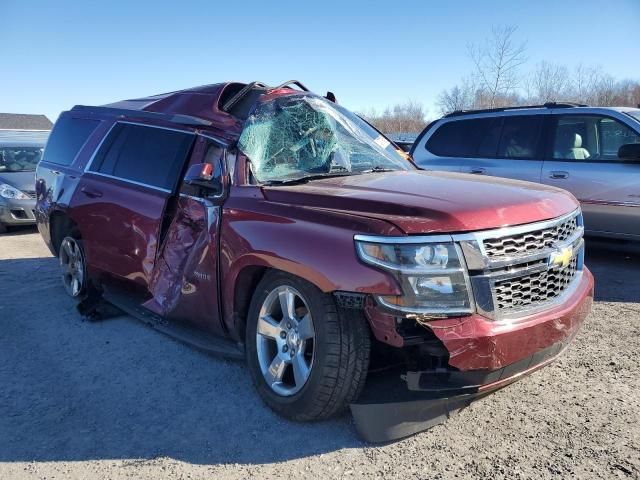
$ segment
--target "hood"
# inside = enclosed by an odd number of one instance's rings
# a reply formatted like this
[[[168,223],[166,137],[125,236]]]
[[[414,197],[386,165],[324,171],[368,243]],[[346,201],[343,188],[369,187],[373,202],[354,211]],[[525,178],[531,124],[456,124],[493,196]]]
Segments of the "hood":
[[[27,192],[35,192],[35,171],[29,171],[27,172],[0,172],[0,183],[5,183],[10,185],[22,191]]]
[[[496,228],[550,219],[574,211],[580,205],[571,194],[563,190],[534,183],[497,178],[445,172],[414,171],[375,173],[322,179],[299,185],[263,187],[265,200],[297,206],[333,210],[367,217],[383,219],[393,223],[407,234],[434,233],[452,233]]]

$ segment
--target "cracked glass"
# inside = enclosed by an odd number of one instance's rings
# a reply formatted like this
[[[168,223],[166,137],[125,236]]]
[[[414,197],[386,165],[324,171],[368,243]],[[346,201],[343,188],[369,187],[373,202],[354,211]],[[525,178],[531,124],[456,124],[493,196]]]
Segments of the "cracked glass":
[[[359,174],[381,171],[408,170],[415,168],[388,140],[356,115],[334,103],[316,96],[295,94],[276,97],[259,103],[247,120],[239,142],[239,148],[251,161],[252,171],[257,180],[261,183],[294,181],[310,177]]]

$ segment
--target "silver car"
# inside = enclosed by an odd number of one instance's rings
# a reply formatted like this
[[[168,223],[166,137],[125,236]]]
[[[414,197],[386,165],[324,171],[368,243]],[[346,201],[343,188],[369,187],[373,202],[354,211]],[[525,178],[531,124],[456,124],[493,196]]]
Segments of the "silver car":
[[[640,109],[611,107],[590,107],[572,104],[549,103],[541,106],[455,112],[435,121],[425,128],[414,144],[411,153],[415,162],[423,169],[451,171],[511,178],[546,184],[568,190],[580,200],[584,214],[585,228],[592,235],[640,240]]]
[[[42,155],[43,149],[50,131],[34,131],[0,130],[0,234],[6,232],[7,227],[21,225],[31,225],[35,224],[34,210],[36,201],[35,196],[35,169]]]

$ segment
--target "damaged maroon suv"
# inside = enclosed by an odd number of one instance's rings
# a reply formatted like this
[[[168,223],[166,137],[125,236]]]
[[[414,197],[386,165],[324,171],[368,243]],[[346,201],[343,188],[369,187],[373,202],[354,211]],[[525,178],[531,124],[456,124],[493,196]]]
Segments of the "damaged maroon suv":
[[[394,383],[418,399],[474,398],[498,388],[550,362],[570,343],[591,308],[594,280],[584,265],[583,224],[578,202],[566,191],[529,183],[461,174],[419,171],[396,146],[360,118],[329,99],[311,93],[297,81],[271,88],[257,82],[216,84],[97,107],[77,106],[59,116],[37,171],[37,223],[42,236],[61,264],[63,285],[85,315],[97,317],[102,306],[111,305],[201,349],[246,359],[258,393],[273,410],[293,420],[315,420],[333,416],[351,404],[361,431],[385,421],[408,425],[449,412],[455,404],[431,403],[400,417],[399,410],[370,409],[363,419],[354,411],[370,370],[400,369]],[[386,439],[416,430],[386,425],[364,435],[371,439]],[[376,404],[375,391],[365,403]],[[385,387],[379,397],[390,397]]]

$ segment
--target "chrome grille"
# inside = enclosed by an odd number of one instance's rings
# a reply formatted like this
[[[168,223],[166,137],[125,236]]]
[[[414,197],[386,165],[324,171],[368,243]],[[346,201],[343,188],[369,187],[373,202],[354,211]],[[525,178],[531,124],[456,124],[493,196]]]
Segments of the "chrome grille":
[[[577,216],[574,216],[559,224],[551,227],[518,234],[505,236],[497,238],[487,238],[483,241],[486,254],[489,258],[502,257],[515,257],[525,255],[549,248],[568,239],[575,233],[578,228]]]
[[[459,241],[468,267],[478,313],[494,320],[516,319],[551,307],[576,284],[583,268],[584,257],[583,224],[581,212],[578,208],[574,213],[553,219],[529,224],[453,236],[454,241]]]
[[[578,262],[578,258],[574,257],[567,267],[556,267],[508,280],[500,281],[495,283],[494,290],[498,309],[505,313],[510,313],[518,310],[527,309],[533,306],[540,306],[560,296],[568,287],[576,276]]]
[[[34,191],[28,190],[29,191],[25,190],[26,191],[23,191],[29,198],[34,199],[36,198],[36,192]]]

